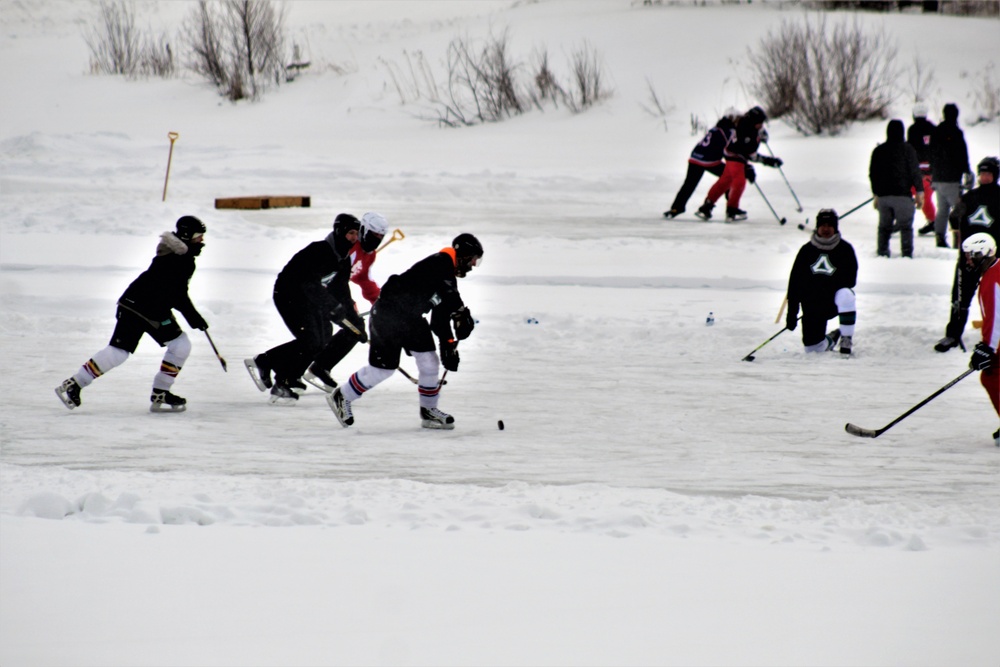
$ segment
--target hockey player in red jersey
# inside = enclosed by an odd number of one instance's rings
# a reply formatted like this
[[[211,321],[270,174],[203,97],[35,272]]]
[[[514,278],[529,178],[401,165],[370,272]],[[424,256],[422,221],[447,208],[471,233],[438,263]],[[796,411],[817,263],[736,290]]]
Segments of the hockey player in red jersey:
[[[966,239],[962,244],[962,251],[970,270],[980,275],[978,299],[983,317],[982,339],[976,346],[970,359],[970,369],[980,371],[980,382],[986,390],[995,409],[1000,417],[1000,368],[998,364],[997,352],[1000,346],[1000,264],[997,260],[997,243],[989,233],[979,232]],[[993,434],[995,444],[1000,447],[1000,429]]]

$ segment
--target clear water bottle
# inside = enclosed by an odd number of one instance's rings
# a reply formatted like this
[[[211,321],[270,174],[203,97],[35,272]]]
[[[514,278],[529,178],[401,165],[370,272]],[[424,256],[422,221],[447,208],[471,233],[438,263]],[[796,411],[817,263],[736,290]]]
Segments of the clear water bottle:
[[[715,320],[714,315],[714,313],[710,311],[706,319],[706,326],[710,326],[714,325]]]

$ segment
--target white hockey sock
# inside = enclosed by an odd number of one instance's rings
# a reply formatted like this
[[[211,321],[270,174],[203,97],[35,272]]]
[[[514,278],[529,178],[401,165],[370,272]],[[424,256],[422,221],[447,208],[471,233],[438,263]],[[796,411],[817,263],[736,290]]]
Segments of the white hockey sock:
[[[429,408],[435,408],[438,404],[440,389],[438,374],[440,367],[439,357],[434,351],[428,352],[414,352],[413,357],[416,363],[418,371],[418,387],[420,407]]]
[[[182,332],[181,335],[169,342],[159,370],[153,380],[153,390],[169,390],[175,382],[177,376],[186,360],[191,353],[192,345],[186,333]]]
[[[73,376],[81,387],[89,386],[95,379],[125,362],[131,354],[124,350],[110,345],[98,352],[84,364],[80,368]]]

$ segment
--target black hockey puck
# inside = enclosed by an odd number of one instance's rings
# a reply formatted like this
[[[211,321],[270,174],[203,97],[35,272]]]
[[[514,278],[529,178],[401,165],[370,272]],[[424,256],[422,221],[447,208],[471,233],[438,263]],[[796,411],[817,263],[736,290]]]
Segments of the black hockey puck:
[[[785,218],[781,218],[780,220],[780,224],[783,225],[784,225],[787,223],[787,219]]]
[[[800,230],[805,230],[805,225],[801,223],[797,225]]]
[[[498,420],[497,425],[498,429],[502,431],[505,427],[504,428],[504,423],[502,420]]]

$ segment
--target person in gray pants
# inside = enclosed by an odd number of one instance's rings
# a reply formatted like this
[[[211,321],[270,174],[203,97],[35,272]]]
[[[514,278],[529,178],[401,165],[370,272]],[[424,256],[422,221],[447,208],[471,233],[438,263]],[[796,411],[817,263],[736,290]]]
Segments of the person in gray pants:
[[[943,120],[933,131],[931,137],[931,155],[932,187],[936,194],[937,211],[933,226],[927,225],[918,230],[922,236],[934,231],[938,248],[949,248],[946,236],[949,214],[952,208],[960,199],[963,187],[967,189],[972,186],[973,181],[964,134],[957,124],[959,111],[955,104],[949,103],[943,107]]]
[[[913,257],[913,222],[915,209],[923,206],[923,184],[916,152],[912,146],[905,141],[903,121],[894,118],[887,125],[887,140],[875,148],[871,156],[869,176],[874,199],[874,205],[879,214],[877,245],[877,255],[885,257],[890,257],[889,242],[893,231],[900,231],[902,256]]]

